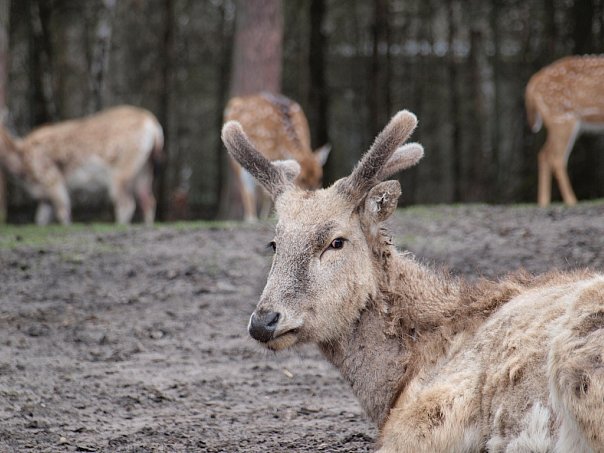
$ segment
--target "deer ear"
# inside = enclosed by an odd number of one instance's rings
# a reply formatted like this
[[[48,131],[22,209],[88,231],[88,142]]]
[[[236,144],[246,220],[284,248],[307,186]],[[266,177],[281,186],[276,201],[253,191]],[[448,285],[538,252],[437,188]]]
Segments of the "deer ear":
[[[320,148],[314,151],[314,156],[316,160],[322,168],[324,166],[331,150],[331,145],[329,144],[325,144]]]
[[[400,183],[395,180],[389,180],[378,184],[371,189],[365,199],[364,212],[365,217],[374,223],[380,223],[387,219],[393,213],[397,206],[401,191]]]

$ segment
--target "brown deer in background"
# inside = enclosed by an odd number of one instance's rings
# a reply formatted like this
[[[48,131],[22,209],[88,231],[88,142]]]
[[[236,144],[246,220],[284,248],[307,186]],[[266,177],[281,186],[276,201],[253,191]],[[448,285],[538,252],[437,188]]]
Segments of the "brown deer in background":
[[[124,224],[130,222],[135,210],[135,195],[139,202],[145,223],[150,224],[154,221],[156,201],[152,191],[153,165],[161,160],[163,144],[163,131],[155,116],[147,110],[130,106],[118,106],[84,118],[39,127],[22,139],[14,138],[0,125],[0,163],[39,202],[35,221],[42,226],[52,219],[52,212],[61,224],[71,223],[71,207],[70,190],[107,188],[114,205],[116,222]]]
[[[416,126],[416,116],[404,110],[393,118],[349,176],[341,179],[325,190],[307,191],[293,185],[301,166],[294,161],[270,162],[254,147],[236,121],[225,124],[222,137],[231,155],[258,180],[274,199],[278,220],[272,245],[275,252],[268,280],[248,325],[250,335],[268,349],[277,351],[304,343],[316,343],[324,356],[341,372],[368,415],[380,428],[378,444],[381,452],[429,453],[472,452],[604,452],[604,275],[590,272],[556,273],[535,277],[520,273],[497,282],[484,280],[471,283],[425,266],[406,253],[399,253],[383,229],[383,222],[394,213],[401,191],[399,182],[382,180],[418,161],[424,153],[420,145],[402,145]]]
[[[552,172],[556,179],[564,202],[569,205],[575,205],[577,200],[571,185],[567,171],[568,157],[580,132],[604,132],[604,56],[574,56],[561,59],[542,69],[531,77],[526,88],[525,98],[528,120],[533,132],[538,132],[544,124],[547,129],[547,139],[538,156],[539,179],[538,196],[538,205],[545,206],[551,202],[551,186]]]
[[[268,160],[296,159],[302,169],[295,183],[305,189],[316,189],[321,186],[323,173],[322,168],[326,161],[331,149],[327,144],[313,152],[311,146],[308,122],[299,104],[284,96],[267,93],[232,98],[227,105],[224,115],[225,122],[234,120],[240,123],[252,141]],[[231,160],[233,170],[237,178],[244,210],[244,219],[251,222],[257,219],[258,204],[257,200],[258,192],[255,182],[248,172],[240,167],[235,161]],[[261,215],[266,216],[270,207],[270,199],[261,191]]]

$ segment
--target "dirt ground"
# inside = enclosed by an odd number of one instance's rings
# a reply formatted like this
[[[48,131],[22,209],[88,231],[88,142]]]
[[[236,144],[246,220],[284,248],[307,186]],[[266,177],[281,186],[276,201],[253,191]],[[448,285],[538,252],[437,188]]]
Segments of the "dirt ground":
[[[100,451],[105,452],[311,452],[370,452],[377,432],[365,417],[346,384],[312,346],[276,355],[263,350],[247,336],[246,323],[264,283],[271,256],[265,245],[271,238],[271,224],[245,225],[194,224],[120,229],[90,227],[56,228],[46,236],[13,227],[0,230],[0,452]],[[520,266],[532,272],[583,267],[604,270],[604,201],[567,208],[559,206],[544,210],[535,207],[441,206],[400,210],[389,226],[396,244],[416,254],[423,262],[472,278],[481,275],[495,278]]]

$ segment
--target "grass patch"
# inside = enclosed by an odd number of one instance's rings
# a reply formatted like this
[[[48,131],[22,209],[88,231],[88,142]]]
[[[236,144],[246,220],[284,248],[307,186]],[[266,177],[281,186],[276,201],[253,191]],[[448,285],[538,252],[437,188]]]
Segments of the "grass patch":
[[[50,246],[63,243],[71,240],[75,236],[84,233],[104,233],[122,231],[126,231],[128,227],[111,224],[100,224],[75,224],[67,226],[57,225],[51,225],[42,227],[35,225],[0,225],[0,249],[10,249],[20,247],[33,247]]]
[[[95,234],[104,235],[118,232],[133,231],[150,228],[157,229],[168,229],[176,231],[209,230],[234,230],[255,229],[265,223],[247,223],[239,221],[180,221],[176,222],[157,223],[152,227],[147,227],[141,224],[136,224],[128,226],[110,223],[74,224],[67,226],[57,225],[39,226],[31,224],[23,225],[0,225],[0,249],[11,249],[21,247],[48,247],[62,244],[68,241],[73,241],[79,237],[88,239],[88,234]],[[269,221],[265,224],[275,224]]]

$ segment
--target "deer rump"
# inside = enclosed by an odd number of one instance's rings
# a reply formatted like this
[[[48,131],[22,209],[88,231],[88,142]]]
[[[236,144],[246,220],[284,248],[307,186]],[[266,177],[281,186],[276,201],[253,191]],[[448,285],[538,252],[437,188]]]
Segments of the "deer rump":
[[[275,252],[267,282],[247,328],[253,338],[275,352],[302,343],[316,343],[326,359],[339,369],[370,418],[380,427],[378,446],[382,452],[553,451],[593,452],[604,451],[604,276],[591,272],[552,273],[539,277],[519,273],[497,282],[484,280],[472,285],[416,262],[411,255],[398,253],[381,225],[394,212],[401,192],[398,181],[382,181],[396,172],[414,165],[424,155],[420,144],[404,144],[418,122],[413,114],[403,111],[396,114],[352,172],[326,189],[306,191],[293,184],[300,167],[295,161],[271,162],[254,148],[237,122],[224,125],[222,139],[232,156],[253,175],[274,199],[278,220],[272,245]]]

